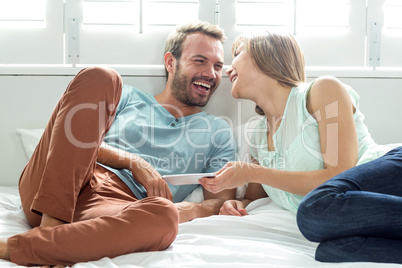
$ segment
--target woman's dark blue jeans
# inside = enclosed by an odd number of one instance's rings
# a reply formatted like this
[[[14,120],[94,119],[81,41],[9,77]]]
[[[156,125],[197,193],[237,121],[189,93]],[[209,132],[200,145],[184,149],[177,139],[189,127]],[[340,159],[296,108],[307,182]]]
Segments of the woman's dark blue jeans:
[[[402,147],[398,147],[379,158],[370,162],[355,167],[340,174],[329,180],[308,194],[301,203],[297,215],[297,222],[300,230],[307,239],[320,243],[316,251],[316,260],[326,262],[379,262],[402,263]]]

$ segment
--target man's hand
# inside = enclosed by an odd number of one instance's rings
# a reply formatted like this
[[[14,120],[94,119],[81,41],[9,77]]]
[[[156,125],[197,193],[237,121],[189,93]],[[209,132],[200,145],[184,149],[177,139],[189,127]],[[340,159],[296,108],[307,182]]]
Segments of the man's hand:
[[[166,182],[162,179],[160,174],[147,162],[143,158],[139,156],[111,146],[103,143],[99,151],[97,161],[102,164],[118,169],[126,169],[130,170],[132,174],[134,179],[144,186],[147,191],[148,196],[157,196],[165,198],[171,201],[173,200],[172,194]]]
[[[147,191],[148,197],[152,196],[156,196],[165,198],[173,202],[173,196],[168,186],[167,182],[163,180],[159,172],[143,159],[140,157],[135,157],[132,163],[131,171],[134,179],[144,186]]]

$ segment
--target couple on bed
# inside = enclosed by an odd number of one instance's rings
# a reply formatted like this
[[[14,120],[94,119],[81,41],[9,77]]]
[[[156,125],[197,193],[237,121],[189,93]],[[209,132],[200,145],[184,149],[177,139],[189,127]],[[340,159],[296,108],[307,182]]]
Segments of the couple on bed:
[[[357,93],[334,77],[321,77],[306,84],[304,59],[300,47],[291,35],[266,33],[238,37],[233,45],[233,61],[226,73],[231,78],[233,97],[253,100],[256,104],[256,112],[262,116],[252,137],[252,163],[235,162],[235,145],[227,123],[200,110],[207,102],[220,83],[223,69],[223,31],[214,25],[200,22],[180,26],[168,37],[164,58],[167,81],[165,89],[156,97],[122,84],[121,78],[113,69],[85,68],[71,82],[55,109],[38,146],[21,176],[19,187],[23,209],[33,229],[0,242],[0,257],[22,265],[66,265],[135,252],[166,249],[175,239],[179,223],[216,214],[247,216],[245,208],[252,200],[269,196],[281,206],[297,214],[298,226],[307,239],[319,242],[315,258],[320,261],[337,262],[349,261],[402,262],[402,147],[393,149],[375,144],[363,122]],[[216,171],[216,179],[201,179],[205,200],[199,204],[181,202],[197,185],[173,186],[161,179],[161,174],[192,173]],[[235,200],[235,188],[248,183],[245,200]]]

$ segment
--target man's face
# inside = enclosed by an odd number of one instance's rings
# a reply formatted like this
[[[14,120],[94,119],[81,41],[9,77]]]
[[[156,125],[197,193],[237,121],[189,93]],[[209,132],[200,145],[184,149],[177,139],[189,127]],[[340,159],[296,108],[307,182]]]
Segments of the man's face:
[[[206,105],[210,97],[214,92],[220,83],[222,74],[223,62],[224,55],[222,43],[218,40],[212,37],[199,33],[195,33],[187,36],[183,44],[182,54],[180,60],[176,60],[173,76],[172,85],[172,94],[177,100],[186,105],[202,107]]]

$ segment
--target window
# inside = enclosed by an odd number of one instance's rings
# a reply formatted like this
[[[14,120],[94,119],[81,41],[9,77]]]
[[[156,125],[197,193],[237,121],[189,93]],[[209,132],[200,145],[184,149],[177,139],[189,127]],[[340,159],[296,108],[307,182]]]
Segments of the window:
[[[188,21],[192,21],[198,19],[198,1],[165,1],[145,1],[144,6],[144,24],[147,26],[174,26],[180,23]]]
[[[376,19],[381,23],[383,18],[383,24],[381,33],[377,33],[381,38],[379,39],[380,45],[380,60],[379,67],[402,67],[402,55],[401,51],[402,43],[402,21],[401,17],[402,11],[402,1],[398,0],[385,0],[382,9],[380,9],[383,13],[383,17],[380,16]]]
[[[221,25],[229,39],[224,43],[226,65],[231,62],[231,45],[235,38],[242,33],[265,30],[274,31],[283,31],[293,33],[303,49],[307,66],[327,67],[378,68],[402,66],[402,54],[399,49],[402,45],[402,1],[397,0],[235,0],[46,0],[0,0],[0,63],[35,64],[74,64],[70,56],[73,51],[79,64],[126,64],[159,65],[163,64],[163,54],[166,38],[176,24],[199,19]],[[373,54],[378,60],[373,64]]]
[[[198,1],[172,1],[162,0],[158,1],[144,0],[130,0],[110,1],[88,0],[84,0],[83,5],[83,24],[86,26],[114,26],[114,30],[123,27],[135,27],[138,33],[143,33],[144,27],[152,31],[152,27],[157,28],[168,26],[174,26],[182,22],[193,20],[198,18]]]
[[[63,51],[64,47],[63,42],[63,0],[0,0],[0,64],[59,64],[63,63]]]
[[[0,0],[0,28],[44,28],[45,26],[46,5],[45,0],[15,0],[11,1],[5,0]]]
[[[95,25],[104,27],[106,25],[110,25],[131,26],[139,24],[139,17],[140,13],[138,11],[140,7],[140,1],[92,1],[84,0],[83,5],[83,25]]]
[[[245,31],[253,31],[266,30],[270,29],[279,31],[294,32],[294,1],[242,1],[238,0],[236,6],[236,25]]]
[[[391,31],[396,30],[400,34],[402,30],[402,22],[401,18],[402,10],[402,1],[392,0],[386,0],[384,6],[383,10],[384,12],[384,26],[385,30]]]
[[[312,32],[317,33],[317,29],[322,33],[331,34],[340,30],[347,30],[349,27],[349,19],[350,5],[348,0],[305,0],[301,1],[289,0],[253,1],[239,0],[236,4],[236,25],[247,31],[252,31],[264,29],[268,30],[289,32],[294,34],[302,32]]]
[[[345,0],[244,0],[220,1],[221,6],[221,17],[222,25],[231,37],[229,43],[233,41],[232,37],[247,32],[266,30],[293,33],[301,45],[306,56],[306,64],[310,66],[365,66],[366,62],[366,0],[360,0],[353,1]],[[232,14],[236,14],[236,19],[232,18]],[[230,50],[230,45],[225,48]]]
[[[176,1],[126,0],[111,0],[107,1],[95,0],[83,0],[83,23],[79,30],[80,34],[79,47],[80,52],[79,63],[88,64],[163,64],[163,56],[165,41],[171,30],[179,23],[198,19],[198,1]],[[79,5],[71,6],[72,11],[66,11],[67,14],[80,14]],[[152,53],[144,53],[144,51],[152,51]]]
[[[341,33],[347,32],[350,28],[349,16],[350,16],[350,0],[304,0],[302,1],[297,1],[296,16],[296,33],[324,34],[325,35]]]

